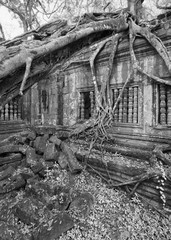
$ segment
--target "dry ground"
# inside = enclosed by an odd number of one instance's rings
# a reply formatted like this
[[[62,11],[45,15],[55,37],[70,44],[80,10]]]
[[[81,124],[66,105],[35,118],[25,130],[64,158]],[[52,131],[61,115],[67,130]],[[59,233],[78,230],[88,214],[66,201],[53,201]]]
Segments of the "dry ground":
[[[157,239],[164,240],[171,239],[171,223],[169,215],[166,217],[162,216],[156,211],[149,208],[145,207],[137,197],[130,199],[128,197],[124,191],[116,189],[110,189],[102,182],[100,178],[91,175],[85,170],[79,175],[74,177],[72,184],[74,191],[78,190],[82,192],[88,192],[92,194],[94,198],[94,204],[90,208],[89,214],[84,217],[80,216],[79,212],[70,210],[69,213],[75,220],[75,227],[63,234],[59,239],[62,240],[101,240],[99,239],[108,240],[132,240]],[[57,166],[52,169],[47,171],[47,177],[43,181],[48,183],[51,185],[61,185],[65,186],[68,182],[68,174],[66,170],[59,171],[58,166]],[[17,234],[21,233],[25,236],[23,240],[30,239],[36,239],[34,238],[30,238],[32,232],[36,232],[36,228],[33,226],[29,226],[18,221],[9,211],[9,215],[7,221],[9,225],[14,227],[18,232],[13,239],[17,239]],[[14,203],[14,197],[16,202],[23,197],[23,190],[13,196],[13,200],[9,195],[0,199],[0,206],[1,212],[5,206],[7,210],[11,208]],[[41,220],[42,224],[49,221],[49,217],[43,211]],[[52,211],[52,216],[56,213]]]

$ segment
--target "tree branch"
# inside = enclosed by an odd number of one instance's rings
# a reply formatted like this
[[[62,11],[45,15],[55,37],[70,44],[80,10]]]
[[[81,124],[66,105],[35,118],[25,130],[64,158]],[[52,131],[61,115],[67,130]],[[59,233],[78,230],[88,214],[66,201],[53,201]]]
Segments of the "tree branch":
[[[160,9],[167,10],[171,9],[171,6],[163,6],[159,5],[159,1],[161,0],[157,0],[156,5],[157,8]]]
[[[160,56],[161,56],[165,63],[169,71],[170,73],[171,71],[171,61],[170,57],[166,48],[160,39],[152,33],[151,33],[149,29],[138,26],[133,20],[132,23],[133,31],[135,35],[139,34],[145,38],[156,50]]]
[[[20,89],[19,93],[20,91],[20,95],[23,95],[23,92],[26,81],[30,73],[31,64],[33,59],[33,57],[28,57],[26,61],[26,68],[22,83]]]

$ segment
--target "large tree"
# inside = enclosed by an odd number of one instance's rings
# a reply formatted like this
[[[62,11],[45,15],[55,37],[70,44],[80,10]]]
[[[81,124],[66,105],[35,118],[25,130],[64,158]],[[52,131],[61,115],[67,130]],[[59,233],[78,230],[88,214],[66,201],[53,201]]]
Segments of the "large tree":
[[[45,16],[49,16],[53,14],[57,9],[56,5],[57,1],[57,0],[46,0],[41,1],[37,0],[0,0],[0,6],[2,6],[6,8],[12,13],[14,17],[19,19],[19,21],[21,24],[24,31],[25,32],[26,32],[40,25],[40,14],[42,18],[45,14]],[[52,4],[54,7],[49,8],[49,4],[50,6]]]
[[[143,69],[139,66],[134,53],[133,46],[136,36],[140,36],[148,41],[156,50],[163,59],[171,72],[171,62],[167,50],[159,38],[152,33],[153,25],[149,27],[149,22],[147,28],[144,20],[142,25],[140,20],[143,0],[129,0],[127,8],[121,11],[83,14],[83,16],[78,18],[76,22],[68,25],[66,21],[57,20],[42,27],[36,30],[31,31],[13,40],[4,42],[0,48],[1,53],[0,58],[0,100],[1,106],[14,97],[31,87],[35,82],[40,80],[54,68],[57,64],[61,65],[68,60],[71,55],[94,42],[101,39],[100,43],[96,45],[97,49],[92,54],[90,60],[90,64],[95,91],[96,103],[96,113],[95,118],[86,123],[83,127],[94,126],[99,126],[100,131],[103,130],[103,135],[105,134],[104,130],[105,126],[109,126],[112,121],[115,110],[122,96],[124,89],[130,80],[136,76],[137,71],[149,76]],[[119,43],[126,34],[129,36],[129,44],[132,69],[114,106],[112,107],[109,87],[115,54]],[[108,78],[102,83],[101,90],[98,89],[97,84],[95,67],[94,63],[98,54],[103,48],[108,41],[112,42],[111,54],[109,58],[108,73]],[[151,75],[150,77],[155,81],[171,85],[170,82]],[[24,39],[29,36],[32,39],[29,41]],[[104,36],[107,39],[103,40]]]
[[[160,0],[156,0],[156,4],[157,8],[165,10],[167,10],[171,9],[171,1],[169,0],[162,0],[164,1]]]
[[[22,27],[25,33],[26,32],[38,26],[40,26],[40,23],[45,20],[48,21],[54,14],[54,18],[58,17],[62,15],[68,18],[71,18],[77,15],[82,14],[86,12],[88,13],[93,11],[96,10],[101,11],[104,9],[110,9],[114,7],[111,2],[113,1],[101,0],[80,0],[82,1],[76,0],[74,1],[70,0],[64,1],[66,0],[45,0],[41,1],[37,0],[0,0],[0,6],[2,6],[8,9],[13,15],[13,17],[17,18],[22,26]]]

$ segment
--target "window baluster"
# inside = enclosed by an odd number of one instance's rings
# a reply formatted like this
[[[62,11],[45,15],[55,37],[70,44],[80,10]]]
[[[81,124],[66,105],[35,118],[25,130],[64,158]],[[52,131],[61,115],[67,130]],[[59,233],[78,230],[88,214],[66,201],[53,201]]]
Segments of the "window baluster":
[[[15,99],[13,102],[13,112],[14,120],[17,120],[17,104]]]
[[[129,101],[128,106],[128,121],[129,123],[133,123],[133,89],[131,86],[129,89],[129,96],[128,103]]]
[[[9,107],[8,102],[5,106],[5,120],[8,120],[9,114],[8,113],[8,109]]]
[[[119,120],[118,118],[119,122],[122,122],[122,117],[123,111],[122,107],[123,109],[123,100],[121,97],[121,100],[119,102]],[[119,91],[119,95],[121,91],[121,90],[120,88]]]
[[[165,125],[166,123],[166,95],[165,86],[162,84],[160,84],[160,123],[161,125]]]
[[[133,106],[133,123],[137,123],[138,121],[138,87],[134,87],[133,90],[134,90],[133,99],[133,103],[134,101]]]
[[[168,85],[167,94],[167,124],[170,125],[171,125],[171,87],[169,86]]]
[[[128,91],[127,87],[124,91],[123,96],[123,122],[126,123],[128,122],[128,98],[127,93],[128,95]]]
[[[17,100],[17,117],[20,121],[21,117],[21,107],[19,97]]]

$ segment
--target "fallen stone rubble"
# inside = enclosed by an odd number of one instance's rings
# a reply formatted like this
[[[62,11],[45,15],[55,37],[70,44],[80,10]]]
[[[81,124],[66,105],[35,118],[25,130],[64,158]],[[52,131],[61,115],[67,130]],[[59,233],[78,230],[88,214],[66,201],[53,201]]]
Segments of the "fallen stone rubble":
[[[74,175],[81,173],[82,167],[78,162],[70,147],[63,141],[58,138],[56,134],[43,133],[39,133],[34,130],[28,130],[16,135],[14,135],[0,142],[0,199],[8,199],[10,203],[10,207],[3,207],[1,203],[0,232],[0,239],[30,239],[43,240],[47,239],[51,240],[58,237],[63,233],[70,229],[75,225],[74,220],[67,212],[71,210],[78,209],[82,217],[86,217],[93,204],[93,197],[89,192],[82,193],[74,190]],[[9,217],[13,216],[14,219],[27,226],[33,226],[36,231],[32,236],[28,234],[23,236],[17,229],[13,229],[13,224],[9,225]],[[57,179],[60,175],[65,173],[66,174],[68,181],[57,184],[50,184],[46,179],[51,169],[56,168],[55,174],[53,178]],[[40,220],[43,213],[46,219],[50,221],[42,223]],[[21,189],[24,194],[21,199],[17,196]],[[53,210],[53,219],[51,214]]]

